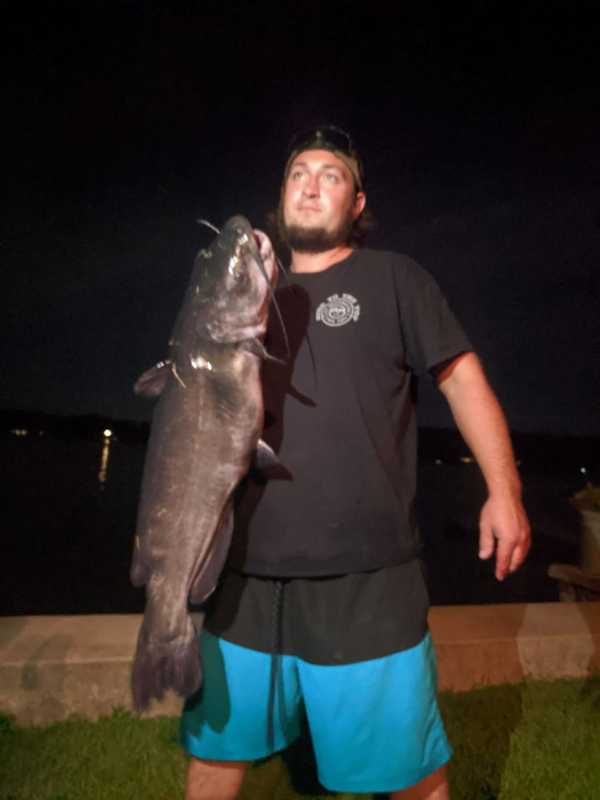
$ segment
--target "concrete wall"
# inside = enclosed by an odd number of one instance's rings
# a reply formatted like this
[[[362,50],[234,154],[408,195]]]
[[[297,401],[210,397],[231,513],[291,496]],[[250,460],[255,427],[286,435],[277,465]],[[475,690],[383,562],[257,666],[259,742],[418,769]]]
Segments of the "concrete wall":
[[[107,714],[116,706],[131,708],[130,671],[141,616],[136,615],[92,615],[84,616],[0,617],[0,711],[14,715],[19,722],[41,724],[63,719],[73,714],[94,718]],[[433,607],[430,614],[430,625],[438,656],[440,688],[461,691],[475,686],[519,681],[524,677],[548,678],[585,676],[600,669],[600,602]],[[150,715],[179,713],[181,701],[174,696],[151,707]]]

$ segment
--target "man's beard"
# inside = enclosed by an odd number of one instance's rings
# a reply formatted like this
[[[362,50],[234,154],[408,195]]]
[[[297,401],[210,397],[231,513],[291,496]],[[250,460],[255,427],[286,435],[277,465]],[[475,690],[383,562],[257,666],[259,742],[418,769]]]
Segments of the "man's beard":
[[[284,221],[282,226],[286,243],[292,251],[303,253],[310,253],[314,254],[324,252],[349,242],[354,220],[350,210],[334,230],[326,230],[320,227],[305,227],[294,224],[287,225]]]

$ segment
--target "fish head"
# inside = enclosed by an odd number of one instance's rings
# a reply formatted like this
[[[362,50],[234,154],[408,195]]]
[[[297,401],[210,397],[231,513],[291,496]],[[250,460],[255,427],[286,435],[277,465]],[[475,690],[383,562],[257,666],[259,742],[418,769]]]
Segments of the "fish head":
[[[268,306],[276,276],[276,264],[270,243],[265,235],[261,234],[259,239],[246,218],[236,215],[226,223],[217,237],[207,249],[200,251],[197,257],[192,291],[196,333],[202,337],[221,343],[232,343],[263,336],[266,330]]]

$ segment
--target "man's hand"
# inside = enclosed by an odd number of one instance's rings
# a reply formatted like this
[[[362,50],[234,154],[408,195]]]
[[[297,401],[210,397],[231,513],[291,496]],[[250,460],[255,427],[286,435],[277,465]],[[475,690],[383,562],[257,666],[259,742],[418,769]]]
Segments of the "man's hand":
[[[508,496],[501,497],[495,496],[490,496],[482,508],[480,520],[479,556],[482,560],[490,558],[496,549],[496,564],[495,575],[498,580],[503,580],[506,575],[516,571],[525,559],[530,548],[530,528],[526,513],[519,498]]]
[[[254,229],[254,235],[258,245],[261,258],[265,266],[268,275],[272,275],[276,274],[275,255],[270,239],[265,233],[257,229]]]

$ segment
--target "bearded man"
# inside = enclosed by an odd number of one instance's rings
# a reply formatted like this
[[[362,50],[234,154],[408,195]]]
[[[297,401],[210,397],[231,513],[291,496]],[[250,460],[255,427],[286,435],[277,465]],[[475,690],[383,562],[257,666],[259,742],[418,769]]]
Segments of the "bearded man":
[[[187,703],[182,719],[182,743],[190,754],[186,800],[228,800],[237,796],[247,764],[286,747],[299,736],[302,715],[306,714],[322,785],[335,792],[388,793],[391,798],[449,799],[446,766],[451,753],[437,706],[435,656],[427,626],[428,598],[420,559],[421,543],[415,515],[416,459],[415,379],[429,373],[448,402],[461,433],[478,461],[489,492],[481,514],[479,556],[485,559],[496,553],[496,576],[500,581],[523,562],[529,547],[529,530],[505,418],[468,340],[432,277],[409,257],[357,247],[366,203],[362,164],[348,134],[326,125],[295,138],[286,162],[278,217],[282,233],[291,251],[291,272],[277,292],[289,339],[286,345],[276,318],[271,320],[266,349],[286,360],[284,366],[267,362],[264,370],[265,438],[290,473],[287,480],[250,476],[241,488],[227,570],[209,605],[201,641],[204,681],[200,695]]]

